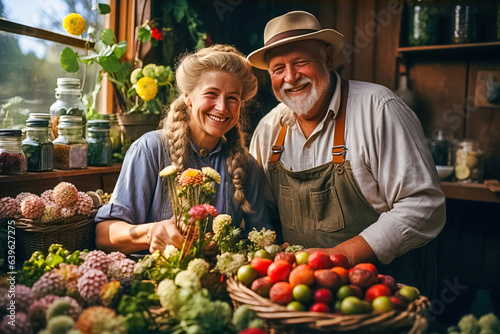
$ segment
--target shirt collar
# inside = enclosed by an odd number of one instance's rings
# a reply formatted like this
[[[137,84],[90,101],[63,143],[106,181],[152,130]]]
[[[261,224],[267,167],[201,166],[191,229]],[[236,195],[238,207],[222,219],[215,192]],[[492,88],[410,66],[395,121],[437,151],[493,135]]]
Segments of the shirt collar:
[[[214,149],[210,152],[200,147],[192,140],[190,138],[190,144],[191,148],[197,156],[201,158],[205,158],[221,151],[222,144],[224,140],[220,139]],[[206,153],[204,153],[204,150],[205,150]]]

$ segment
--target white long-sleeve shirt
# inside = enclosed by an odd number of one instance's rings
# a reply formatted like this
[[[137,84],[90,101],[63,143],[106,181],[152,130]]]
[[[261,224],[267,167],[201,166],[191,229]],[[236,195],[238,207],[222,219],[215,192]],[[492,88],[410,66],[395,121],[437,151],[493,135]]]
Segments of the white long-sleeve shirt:
[[[391,91],[380,85],[357,81],[350,81],[346,116],[345,143],[347,148],[346,159],[350,161],[355,178],[364,197],[380,214],[379,219],[360,234],[372,248],[381,263],[386,264],[410,250],[424,245],[436,237],[445,225],[445,198],[440,186],[438,175],[420,123],[414,112]],[[250,146],[250,151],[268,174],[267,166],[271,151],[281,127],[281,119],[288,127],[280,160],[285,167],[293,171],[306,170],[328,162],[332,160],[331,150],[333,143],[335,119],[340,103],[340,79],[337,74],[336,89],[330,104],[328,113],[308,138],[305,137],[292,111],[282,103],[262,118],[253,135]]]

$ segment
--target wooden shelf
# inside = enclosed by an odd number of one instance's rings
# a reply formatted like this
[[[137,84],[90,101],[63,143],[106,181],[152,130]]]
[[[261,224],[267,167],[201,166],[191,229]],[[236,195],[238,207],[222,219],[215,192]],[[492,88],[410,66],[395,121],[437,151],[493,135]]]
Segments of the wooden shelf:
[[[500,42],[486,42],[482,43],[477,43],[457,44],[435,45],[405,47],[401,47],[397,48],[397,52],[401,54],[415,53],[420,52],[439,51],[448,50],[452,51],[453,50],[480,50],[489,48],[493,48],[500,47]]]
[[[115,164],[108,167],[89,167],[85,169],[65,170],[55,170],[48,172],[30,172],[20,175],[0,175],[0,197],[9,196],[14,197],[21,192],[31,192],[39,195],[44,191],[52,188],[60,182],[64,181],[73,183],[80,191],[87,191],[91,190],[102,189],[106,192],[112,192],[121,168],[121,164]]]
[[[447,199],[456,199],[474,201],[491,202],[496,203],[500,203],[500,193],[490,191],[486,185],[479,183],[470,183],[448,182],[441,182],[441,186],[444,193]]]

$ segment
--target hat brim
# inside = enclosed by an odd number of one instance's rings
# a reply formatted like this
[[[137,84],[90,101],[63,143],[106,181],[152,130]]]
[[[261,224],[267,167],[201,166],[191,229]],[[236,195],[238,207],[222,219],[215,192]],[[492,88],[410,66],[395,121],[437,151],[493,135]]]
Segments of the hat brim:
[[[247,57],[253,66],[260,69],[267,70],[267,65],[265,61],[265,53],[269,50],[282,45],[304,40],[319,40],[331,45],[334,47],[334,54],[340,52],[344,44],[344,36],[340,33],[332,29],[323,29],[312,33],[286,38],[252,52]]]

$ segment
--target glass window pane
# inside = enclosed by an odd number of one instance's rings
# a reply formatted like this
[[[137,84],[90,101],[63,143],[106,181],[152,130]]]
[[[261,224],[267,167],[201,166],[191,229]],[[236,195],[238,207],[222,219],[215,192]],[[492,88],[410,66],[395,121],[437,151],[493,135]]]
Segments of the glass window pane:
[[[59,62],[60,52],[67,46],[61,44],[8,33],[0,32],[0,89],[0,127],[5,128],[24,128],[26,119],[30,112],[49,113],[50,105],[55,102],[55,90],[58,77],[78,77],[82,83],[84,75],[84,66],[76,73],[68,73],[63,70]],[[92,91],[95,84],[98,66],[88,66],[86,78],[83,89],[84,94]],[[22,45],[31,45],[31,51],[23,50]]]
[[[57,78],[62,77],[79,78],[82,83],[86,66],[82,65],[77,73],[68,73],[63,70],[60,64],[60,53],[67,45],[37,38],[6,32],[0,30],[0,128],[24,128],[26,119],[29,113],[49,113],[50,105],[55,102],[55,91]],[[40,1],[0,0],[0,15],[14,22],[33,26],[68,36],[62,27],[62,21],[69,13],[77,12],[86,18],[90,15],[93,0],[62,0]],[[90,93],[94,88],[99,67],[90,65],[87,69],[83,90],[84,95]],[[96,18],[99,18],[97,30],[101,30],[104,25],[104,15],[98,15],[92,19],[92,25],[96,25]],[[71,47],[75,52],[84,53],[84,50]],[[88,27],[90,21],[86,19]]]

